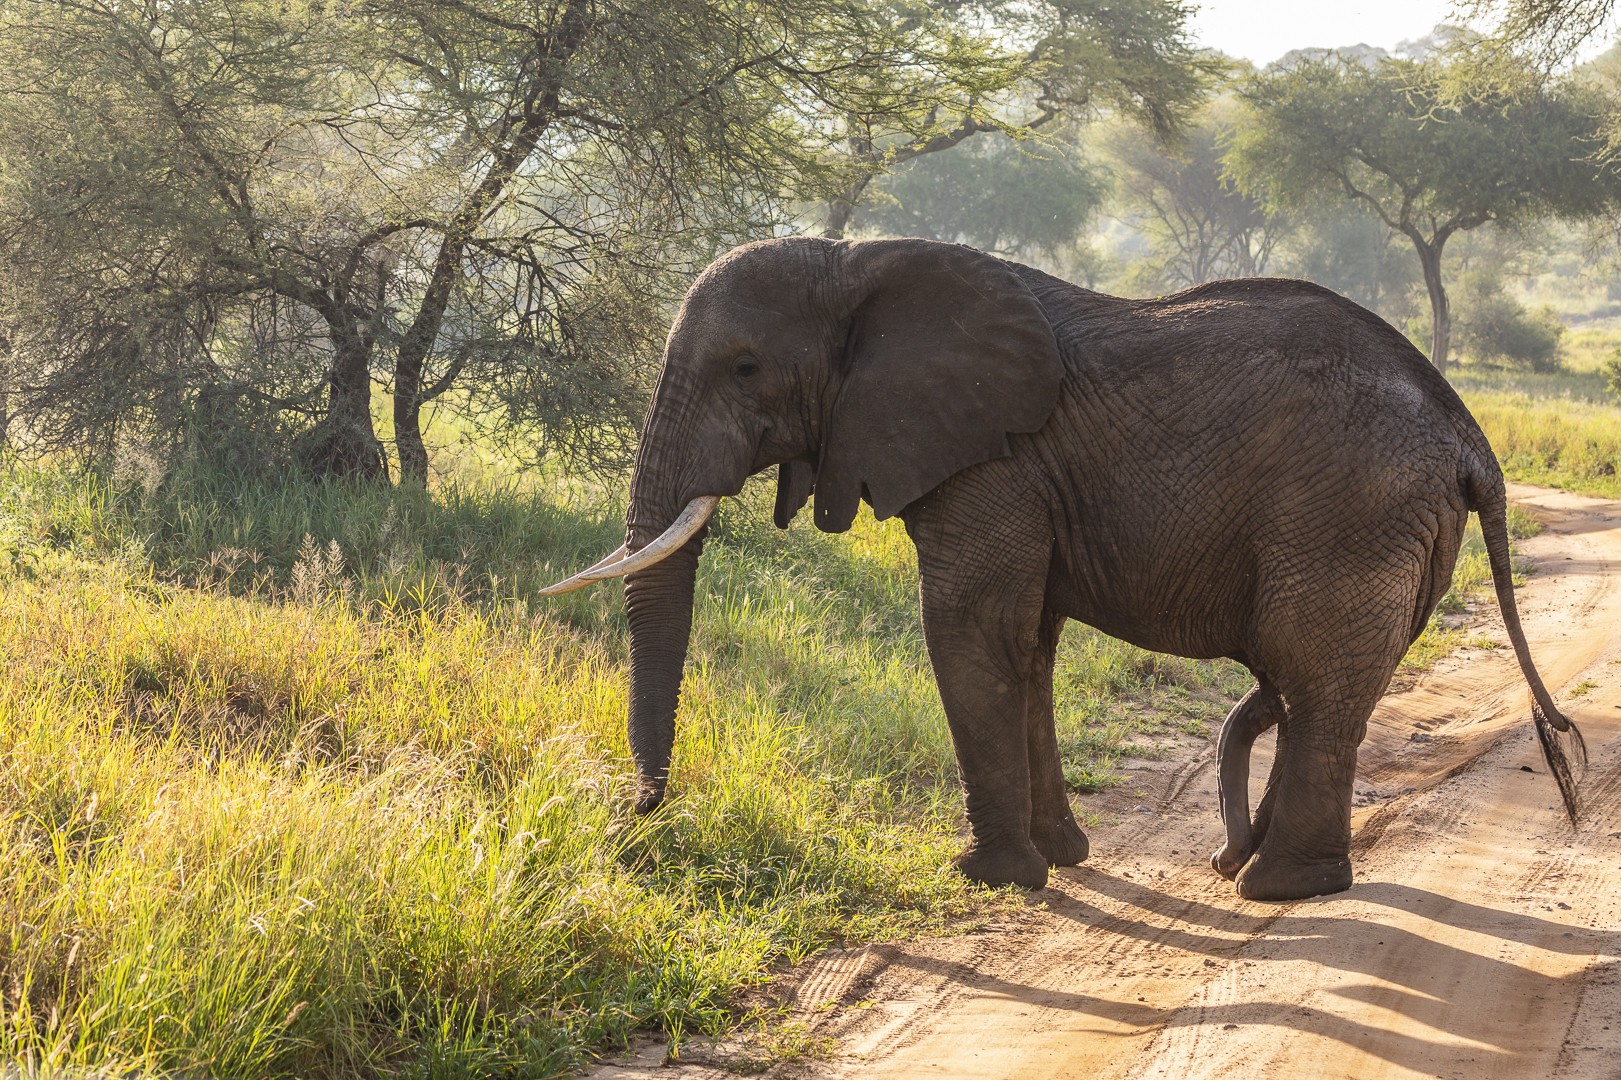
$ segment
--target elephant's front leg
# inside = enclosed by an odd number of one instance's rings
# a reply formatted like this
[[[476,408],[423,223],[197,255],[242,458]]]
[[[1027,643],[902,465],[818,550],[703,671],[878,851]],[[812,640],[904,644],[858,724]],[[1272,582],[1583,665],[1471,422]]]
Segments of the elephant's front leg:
[[[956,752],[972,837],[969,848],[955,861],[966,877],[987,884],[1016,884],[1035,890],[1047,882],[1048,859],[1032,841],[1033,794],[1029,728],[1030,680],[1037,663],[1049,549],[1009,541],[1011,517],[968,525],[947,508],[922,507],[907,523],[919,550],[920,588],[926,640]],[[1045,803],[1050,796],[1049,775],[1036,788]]]
[[[1063,616],[1049,610],[1043,614],[1030,672],[1026,680],[1026,735],[1032,794],[1030,830],[1031,840],[1050,866],[1059,867],[1076,865],[1085,860],[1089,852],[1088,841],[1075,819],[1069,800],[1056,738],[1053,698],[1053,676],[1055,656],[1064,621]]]
[[[989,885],[1016,884],[1033,889],[1045,886],[1049,861],[1033,844],[1030,831],[1033,805],[1025,710],[1027,688],[1021,674],[1010,664],[1003,645],[970,618],[930,613],[925,604],[925,624],[929,649],[956,753],[972,838],[970,845],[955,861],[967,877]]]

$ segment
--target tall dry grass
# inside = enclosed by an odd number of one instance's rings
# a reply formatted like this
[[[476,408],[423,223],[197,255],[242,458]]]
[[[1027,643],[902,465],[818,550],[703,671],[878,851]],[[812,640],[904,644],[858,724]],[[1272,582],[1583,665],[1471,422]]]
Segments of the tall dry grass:
[[[729,505],[703,558],[671,805],[646,821],[629,814],[621,592],[610,585],[544,603],[534,590],[618,542],[614,506],[545,482],[532,490],[455,482],[429,493],[183,474],[149,489],[61,471],[16,469],[0,493],[0,1058],[38,1069],[228,1076],[559,1076],[639,1028],[716,1032],[738,1022],[737,992],[824,943],[957,926],[1006,901],[944,869],[960,842],[961,814],[952,753],[922,645],[912,550],[899,525],[863,519],[847,538],[772,529],[749,503]],[[1058,700],[1066,767],[1079,788],[1106,784],[1125,741],[1147,730],[1208,725],[1247,682],[1236,667],[1155,657],[1078,627],[1066,635]]]
[[[1611,329],[1588,329],[1573,331],[1566,342],[1567,359],[1564,370],[1542,374],[1498,370],[1467,365],[1454,368],[1449,377],[1490,440],[1507,476],[1514,481],[1559,487],[1600,497],[1621,498],[1621,401],[1610,389],[1601,366],[1621,345],[1621,335]]]

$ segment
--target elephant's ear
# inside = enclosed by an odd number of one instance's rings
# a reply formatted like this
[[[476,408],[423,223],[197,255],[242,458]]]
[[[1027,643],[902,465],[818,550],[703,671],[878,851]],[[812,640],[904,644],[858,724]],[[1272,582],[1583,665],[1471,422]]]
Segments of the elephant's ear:
[[[1056,405],[1063,367],[1051,324],[1036,297],[1007,263],[963,246],[916,240],[879,240],[843,244],[841,270],[850,288],[848,341],[841,389],[825,432],[815,479],[815,523],[823,531],[840,532],[851,526],[864,491],[878,518],[888,518],[962,469],[1009,454],[1008,434],[1038,431]]]

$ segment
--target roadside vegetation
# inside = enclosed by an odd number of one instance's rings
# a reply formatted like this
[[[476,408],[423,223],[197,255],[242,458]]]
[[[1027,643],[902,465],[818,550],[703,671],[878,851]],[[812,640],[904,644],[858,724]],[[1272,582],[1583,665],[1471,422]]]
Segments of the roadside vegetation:
[[[1603,328],[1572,332],[1558,367],[1542,372],[1469,364],[1455,368],[1450,378],[1489,438],[1509,480],[1558,487],[1598,497],[1621,498],[1621,389],[1613,386],[1608,369],[1621,353],[1621,329]]]
[[[548,482],[532,490],[454,478],[436,489],[238,481],[207,474],[172,476],[155,487],[42,468],[15,469],[0,496],[0,979],[0,1056],[37,1067],[249,1075],[554,1076],[645,1026],[680,1035],[730,1028],[736,992],[827,943],[966,926],[1012,899],[967,885],[944,865],[960,844],[962,797],[918,622],[912,548],[899,525],[863,519],[848,537],[773,528],[752,494],[727,508],[703,560],[672,805],[647,822],[629,814],[622,593],[608,586],[545,602],[534,590],[614,545],[620,510]],[[1097,790],[1129,738],[1206,727],[1246,685],[1237,666],[1153,656],[1077,626],[1064,638],[1058,705],[1067,768],[1077,789]]]
[[[1011,894],[973,888],[945,866],[962,841],[961,792],[917,617],[914,551],[899,524],[862,518],[847,537],[771,527],[763,490],[728,504],[705,551],[676,759],[676,800],[647,822],[629,814],[622,591],[607,586],[546,601],[535,590],[615,543],[621,510],[570,485],[495,486],[473,459],[436,490],[311,482],[270,485],[201,472],[145,484],[45,468],[14,468],[0,497],[0,920],[0,1056],[35,1066],[244,1075],[556,1076],[649,1026],[679,1037],[734,1027],[738,992],[827,943],[965,928],[1013,901]],[[1238,665],[1156,656],[1072,623],[1062,642],[1055,696],[1066,777],[1078,793],[1108,788],[1123,757],[1152,756],[1156,738],[1207,734],[1250,682]],[[1487,580],[1475,531],[1445,612]],[[1438,619],[1412,657],[1420,667],[1458,637]]]
[[[1465,399],[1489,437],[1507,476],[1514,481],[1564,488],[1584,494],[1621,499],[1621,409],[1614,405],[1583,402],[1569,398],[1500,391],[1463,394]]]

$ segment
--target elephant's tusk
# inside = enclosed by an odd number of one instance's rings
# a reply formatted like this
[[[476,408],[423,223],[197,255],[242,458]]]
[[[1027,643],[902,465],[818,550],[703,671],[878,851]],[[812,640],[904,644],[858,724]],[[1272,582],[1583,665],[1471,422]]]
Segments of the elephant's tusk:
[[[585,570],[571,577],[540,591],[542,595],[553,595],[563,592],[569,591],[590,582],[580,580],[588,575],[611,565],[625,557],[627,545],[621,544],[617,549]],[[579,585],[572,584],[579,580]]]
[[[586,570],[540,591],[540,595],[557,595],[582,588],[597,581],[624,576],[657,563],[675,551],[703,527],[718,505],[721,496],[701,496],[691,501],[665,532],[643,548],[617,562],[626,550],[625,546]]]

